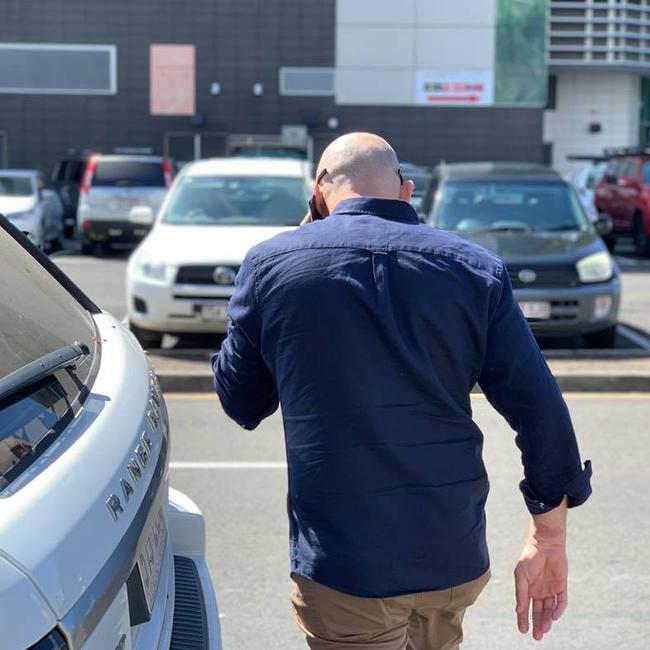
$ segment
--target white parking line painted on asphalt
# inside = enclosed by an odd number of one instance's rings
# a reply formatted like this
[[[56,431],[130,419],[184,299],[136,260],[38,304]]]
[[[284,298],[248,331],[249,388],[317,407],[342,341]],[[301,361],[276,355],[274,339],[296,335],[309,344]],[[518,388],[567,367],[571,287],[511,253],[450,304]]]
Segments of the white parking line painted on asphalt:
[[[169,463],[170,469],[287,469],[287,462],[265,461],[209,461],[199,462],[178,461]]]
[[[634,344],[647,351],[650,351],[650,340],[623,324],[619,324],[617,328],[618,329],[618,333],[622,335]]]

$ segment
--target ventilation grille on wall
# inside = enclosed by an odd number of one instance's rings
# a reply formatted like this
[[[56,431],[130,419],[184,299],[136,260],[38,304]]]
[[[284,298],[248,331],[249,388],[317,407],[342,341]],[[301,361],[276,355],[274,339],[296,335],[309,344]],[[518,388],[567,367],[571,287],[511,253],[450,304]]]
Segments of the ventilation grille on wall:
[[[285,67],[280,69],[280,79],[279,83],[281,95],[312,96],[319,95],[323,96],[334,95],[335,91],[335,72],[334,68]]]

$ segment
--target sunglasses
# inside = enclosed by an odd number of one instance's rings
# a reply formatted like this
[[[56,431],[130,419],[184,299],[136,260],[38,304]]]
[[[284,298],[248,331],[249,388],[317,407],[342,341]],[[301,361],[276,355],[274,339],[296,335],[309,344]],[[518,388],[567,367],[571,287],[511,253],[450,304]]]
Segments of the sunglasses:
[[[318,176],[316,180],[316,184],[319,185],[324,177],[329,173],[327,169],[325,167]],[[398,167],[396,171],[400,181],[400,185],[404,185],[404,180],[401,171],[402,170]]]

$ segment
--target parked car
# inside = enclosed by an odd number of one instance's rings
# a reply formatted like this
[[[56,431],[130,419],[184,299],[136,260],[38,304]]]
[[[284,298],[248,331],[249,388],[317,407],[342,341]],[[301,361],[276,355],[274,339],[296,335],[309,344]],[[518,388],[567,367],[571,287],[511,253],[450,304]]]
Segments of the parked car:
[[[4,214],[16,227],[24,233],[38,246],[46,251],[57,250],[62,246],[63,234],[63,207],[56,193],[44,188],[44,181],[41,173],[35,170],[0,170],[0,213]]]
[[[298,160],[251,158],[226,158],[199,161],[185,166],[177,178],[161,209],[152,231],[130,257],[127,274],[127,303],[129,327],[144,347],[159,347],[164,333],[217,333],[226,331],[228,301],[234,290],[234,280],[244,256],[253,245],[282,231],[295,228],[306,213],[311,184],[310,163]]]
[[[621,291],[619,271],[596,229],[610,226],[609,218],[602,218],[595,224],[590,223],[572,187],[552,170],[540,166],[509,164],[486,163],[482,164],[451,164],[438,167],[423,203],[423,218],[432,226],[453,231],[493,251],[504,259],[516,297],[534,333],[546,337],[583,334],[587,347],[611,347],[614,343]]]
[[[53,187],[57,192],[61,198],[64,208],[64,236],[68,238],[73,236],[76,224],[76,219],[81,183],[89,158],[84,156],[72,156],[58,160],[53,168],[50,180]]]
[[[205,559],[205,531],[202,513],[188,497],[168,487],[169,427],[165,401],[153,371],[136,340],[117,319],[99,310],[58,268],[5,219],[0,217],[0,502],[0,618],[2,622],[2,650],[146,650],[188,647],[221,649],[217,603]],[[191,640],[193,645],[171,644],[172,637]]]
[[[77,225],[80,233],[82,253],[89,254],[98,249],[103,250],[115,243],[136,243],[143,239],[151,228],[153,217],[149,220],[143,219],[141,210],[133,213],[134,208],[150,208],[149,212],[143,213],[153,215],[159,208],[172,181],[173,174],[171,162],[165,158],[157,156],[94,155],[90,158],[82,179],[77,214]]]
[[[575,189],[585,211],[592,222],[598,221],[598,211],[595,204],[595,189],[597,185],[603,177],[607,164],[605,161],[586,164],[573,174],[571,178],[571,183]]]
[[[609,214],[613,220],[614,228],[609,238],[612,247],[620,237],[632,237],[636,254],[642,256],[650,256],[650,150],[632,153],[636,150],[624,150],[611,158],[607,165],[605,174],[595,188],[596,206],[599,212]]]

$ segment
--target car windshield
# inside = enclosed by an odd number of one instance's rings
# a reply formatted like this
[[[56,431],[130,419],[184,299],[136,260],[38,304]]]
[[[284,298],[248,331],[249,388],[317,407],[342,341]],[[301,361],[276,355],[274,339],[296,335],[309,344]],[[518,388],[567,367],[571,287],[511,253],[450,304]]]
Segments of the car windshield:
[[[443,229],[469,232],[510,230],[533,231],[573,231],[588,230],[589,223],[573,191],[565,183],[498,181],[449,181],[442,186],[434,208],[433,220],[436,226]]]
[[[34,457],[34,450],[45,437],[49,437],[80,393],[82,385],[88,380],[94,354],[85,357],[74,372],[63,370],[43,377],[22,389],[5,394],[5,387],[32,362],[41,362],[49,354],[78,342],[92,351],[96,350],[95,330],[90,316],[58,282],[0,227],[0,388],[0,462],[0,491],[27,466]]]
[[[0,196],[30,196],[34,193],[31,178],[27,176],[22,176],[0,175]]]
[[[164,188],[166,185],[164,171],[161,162],[134,161],[128,160],[99,160],[92,181],[92,187],[159,187]]]
[[[187,176],[182,179],[172,195],[162,218],[164,223],[183,225],[251,225],[288,226],[298,225],[307,211],[308,187],[303,177],[217,176]]]

